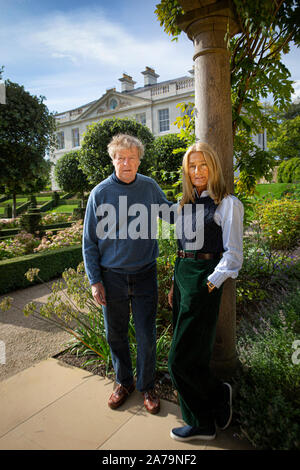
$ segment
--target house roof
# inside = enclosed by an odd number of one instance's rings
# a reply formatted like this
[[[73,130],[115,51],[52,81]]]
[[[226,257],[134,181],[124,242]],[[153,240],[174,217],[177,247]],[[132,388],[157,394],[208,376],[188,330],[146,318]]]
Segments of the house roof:
[[[117,92],[116,93],[120,95],[120,94],[124,96],[129,95],[134,95],[143,91],[146,91],[152,88],[157,86],[170,84],[175,82],[178,81],[186,79],[192,77],[190,77],[186,75],[185,76],[179,77],[174,79],[168,80],[145,86],[142,86],[129,91]],[[114,90],[113,87],[112,89],[108,89],[101,97],[88,103],[82,105],[75,108],[69,109],[59,113],[55,114],[57,117],[69,112],[73,112],[82,108],[87,108],[92,109],[90,108],[97,103],[105,96],[111,91]],[[82,113],[82,115],[81,116],[87,112],[87,109]]]

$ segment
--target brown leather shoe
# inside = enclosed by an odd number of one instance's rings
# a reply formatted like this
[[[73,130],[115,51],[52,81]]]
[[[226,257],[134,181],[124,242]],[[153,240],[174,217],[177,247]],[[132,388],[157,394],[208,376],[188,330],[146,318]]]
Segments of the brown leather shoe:
[[[160,400],[159,398],[153,390],[149,391],[143,392],[144,400],[144,405],[147,411],[152,414],[156,414],[159,412],[160,408]]]
[[[115,409],[122,405],[128,397],[135,389],[135,384],[133,383],[129,388],[125,388],[123,385],[119,384],[117,386],[113,393],[111,395],[108,401],[108,406],[113,409]]]

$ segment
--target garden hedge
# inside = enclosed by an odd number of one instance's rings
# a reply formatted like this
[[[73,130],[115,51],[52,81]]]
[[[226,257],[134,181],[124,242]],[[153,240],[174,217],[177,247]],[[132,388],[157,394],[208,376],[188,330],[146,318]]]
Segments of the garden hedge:
[[[45,252],[27,255],[11,259],[0,261],[0,295],[5,294],[9,292],[20,288],[24,288],[40,282],[37,280],[30,282],[25,277],[25,273],[31,268],[39,268],[40,272],[39,275],[43,281],[47,281],[61,275],[64,270],[70,268],[77,268],[78,264],[82,261],[82,249],[81,245],[77,245],[51,250]]]
[[[50,224],[46,225],[42,225],[40,226],[40,230],[53,230],[66,228],[71,226],[73,222],[62,222],[58,223]],[[21,230],[20,226],[19,228],[4,229],[0,230],[0,239],[3,239],[11,237],[17,235]]]

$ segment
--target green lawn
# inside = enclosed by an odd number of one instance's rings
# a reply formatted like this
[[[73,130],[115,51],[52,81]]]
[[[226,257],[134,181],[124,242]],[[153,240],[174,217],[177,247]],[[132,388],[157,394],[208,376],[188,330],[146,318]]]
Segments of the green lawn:
[[[37,196],[36,199],[37,203],[40,204],[44,203],[50,200],[51,200],[51,196]]]
[[[276,199],[279,199],[283,192],[287,189],[292,186],[300,187],[300,184],[294,185],[292,185],[288,183],[272,183],[268,184],[258,184],[256,187],[257,192],[259,197],[266,196],[264,195],[269,194]]]
[[[72,213],[73,211],[77,206],[75,205],[69,205],[65,204],[67,205],[61,205],[55,208],[50,211],[47,212],[50,213],[54,213],[52,212],[59,213]]]
[[[17,205],[17,206],[22,204],[28,201],[27,197],[17,197],[16,201]],[[0,204],[7,205],[7,204],[12,205],[13,203],[13,199],[8,199],[10,200],[7,200]]]

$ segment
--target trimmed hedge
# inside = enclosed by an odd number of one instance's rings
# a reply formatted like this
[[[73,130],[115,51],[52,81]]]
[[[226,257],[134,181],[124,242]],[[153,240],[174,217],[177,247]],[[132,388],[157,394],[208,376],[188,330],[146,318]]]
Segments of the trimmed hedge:
[[[76,246],[71,246],[34,254],[27,255],[11,259],[0,261],[0,295],[4,294],[17,289],[24,288],[41,282],[35,279],[32,283],[25,278],[25,273],[31,268],[39,268],[40,270],[39,276],[45,281],[49,281],[49,280],[60,276],[65,269],[72,268],[77,268],[78,264],[82,261],[82,248],[80,244]]]
[[[47,230],[54,230],[66,228],[71,226],[73,222],[62,222],[60,223],[51,224],[45,225],[41,225],[40,224],[39,229],[44,231]],[[9,238],[7,237],[12,237],[20,233],[21,229],[19,226],[18,228],[4,229],[0,230],[0,239]]]
[[[55,206],[53,201],[52,199],[39,206],[39,211],[42,212],[46,212],[54,208]]]

